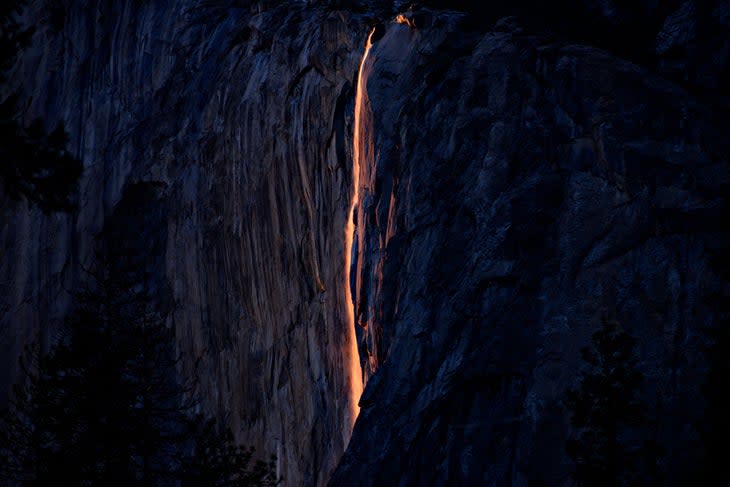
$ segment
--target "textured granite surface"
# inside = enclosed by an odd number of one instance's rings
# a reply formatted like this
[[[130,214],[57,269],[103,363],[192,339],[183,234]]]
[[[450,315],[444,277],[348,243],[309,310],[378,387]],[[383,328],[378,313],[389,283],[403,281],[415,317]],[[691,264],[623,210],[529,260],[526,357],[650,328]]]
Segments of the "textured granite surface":
[[[707,256],[727,250],[729,238],[723,216],[730,182],[728,101],[718,96],[730,46],[698,20],[706,4],[676,1],[662,10],[650,43],[661,61],[642,62],[578,42],[565,42],[535,32],[514,17],[487,23],[453,11],[426,11],[410,17],[412,26],[382,20],[363,74],[367,82],[366,163],[361,166],[353,280],[360,359],[368,381],[350,444],[350,360],[344,286],[344,230],[352,194],[353,114],[357,71],[372,17],[364,0],[353,14],[351,2],[214,2],[197,0],[149,2],[60,2],[55,10],[36,0],[30,14],[39,26],[34,43],[11,73],[12,84],[23,92],[23,119],[66,120],[73,150],[86,164],[78,214],[46,216],[0,195],[0,404],[17,376],[17,355],[37,333],[47,346],[71,303],[69,291],[84,282],[99,248],[131,247],[155,279],[184,357],[181,373],[200,378],[201,408],[231,424],[241,440],[276,455],[286,486],[563,485],[571,468],[563,447],[570,426],[562,398],[582,370],[580,352],[604,318],[615,320],[637,339],[646,401],[661,405],[659,433],[665,440],[671,477],[692,464],[697,440],[690,426],[701,411],[696,392],[704,369],[702,329],[718,322],[709,295],[728,290]],[[730,19],[729,1],[712,1],[709,12],[719,26]],[[611,0],[595,2],[606,17],[618,16]]]

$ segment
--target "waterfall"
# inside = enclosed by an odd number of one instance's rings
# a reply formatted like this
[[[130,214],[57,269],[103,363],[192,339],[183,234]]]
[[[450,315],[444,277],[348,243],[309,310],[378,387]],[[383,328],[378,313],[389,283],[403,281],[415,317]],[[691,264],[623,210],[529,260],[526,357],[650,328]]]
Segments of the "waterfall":
[[[357,344],[355,329],[356,304],[353,299],[351,287],[351,276],[353,241],[355,236],[354,211],[359,202],[361,162],[366,153],[366,143],[363,143],[363,128],[366,123],[365,104],[367,99],[366,80],[364,73],[364,67],[372,46],[373,29],[369,35],[366,44],[364,53],[359,66],[354,113],[353,150],[353,159],[352,180],[353,190],[345,232],[345,286],[347,324],[349,336],[349,363],[351,414],[350,423],[352,427],[359,413],[358,401],[363,391],[363,378]]]

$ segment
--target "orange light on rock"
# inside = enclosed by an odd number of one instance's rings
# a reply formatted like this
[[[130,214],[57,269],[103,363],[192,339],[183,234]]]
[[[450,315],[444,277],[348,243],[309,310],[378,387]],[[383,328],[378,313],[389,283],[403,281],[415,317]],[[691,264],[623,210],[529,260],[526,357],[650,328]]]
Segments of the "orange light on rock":
[[[404,14],[400,14],[396,16],[395,21],[396,23],[408,26],[410,28],[415,28],[415,24],[413,20],[409,18]]]
[[[353,426],[360,410],[358,403],[364,387],[355,331],[355,311],[350,283],[351,279],[352,254],[355,225],[353,221],[354,211],[359,202],[361,160],[363,153],[362,140],[363,108],[367,94],[363,74],[363,68],[370,52],[374,28],[369,35],[366,44],[364,53],[359,66],[354,113],[353,153],[353,192],[345,230],[345,291],[349,349],[348,353],[350,384],[351,426]]]

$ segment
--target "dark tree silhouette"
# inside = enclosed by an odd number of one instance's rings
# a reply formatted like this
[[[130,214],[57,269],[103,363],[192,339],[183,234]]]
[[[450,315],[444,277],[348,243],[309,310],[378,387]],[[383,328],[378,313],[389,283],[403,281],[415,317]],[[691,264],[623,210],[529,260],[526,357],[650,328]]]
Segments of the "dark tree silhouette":
[[[704,413],[699,422],[699,432],[703,447],[700,465],[700,478],[705,485],[710,485],[717,479],[727,476],[727,444],[730,437],[730,418],[728,414],[727,392],[730,381],[730,321],[726,318],[729,311],[725,310],[725,317],[721,328],[715,330],[711,333],[713,342],[706,351],[706,357],[708,364],[708,371],[702,386],[702,391],[706,402]]]
[[[214,487],[251,487],[255,486],[270,487],[277,485],[280,481],[275,474],[275,460],[274,456],[269,462],[258,460],[253,462],[254,449],[236,444],[230,430],[220,431],[215,422],[198,417],[195,422],[196,434],[195,449],[191,454],[187,455],[183,463],[184,476],[182,486],[187,487],[207,486]]]
[[[78,308],[68,319],[57,345],[45,356],[32,347],[23,362],[26,373],[24,385],[16,387],[14,397],[0,424],[0,477],[32,486],[40,485],[147,486],[175,485],[182,481],[189,486],[268,486],[277,484],[272,464],[258,462],[251,465],[253,451],[236,445],[230,431],[216,426],[215,422],[191,414],[196,403],[192,396],[194,385],[179,379],[174,337],[144,291],[107,275],[97,279],[94,289],[77,295]]]
[[[0,102],[0,186],[11,198],[19,200],[24,198],[46,212],[57,211],[71,211],[75,209],[74,193],[84,165],[66,150],[68,139],[63,124],[59,124],[54,131],[46,132],[43,121],[37,120],[26,127],[18,122],[17,93],[12,93]],[[16,60],[18,53],[30,44],[34,29],[22,27],[18,20],[25,6],[25,0],[8,0],[0,3],[0,87],[7,83],[7,72]]]
[[[730,436],[730,416],[728,412],[727,392],[730,380],[730,296],[728,291],[730,280],[730,258],[724,249],[720,249],[710,254],[710,263],[718,273],[722,284],[717,291],[708,296],[708,306],[716,313],[717,321],[713,328],[705,330],[709,343],[705,350],[705,358],[707,362],[707,372],[700,388],[705,400],[705,409],[697,424],[702,447],[698,484],[711,485],[716,479],[727,477],[727,443]],[[725,203],[723,209],[724,221],[730,221],[730,203]]]
[[[47,372],[47,357],[40,358],[39,347],[35,344],[26,348],[26,354],[20,362],[28,380],[23,386],[16,386],[7,409],[0,418],[0,479],[16,481],[24,485],[40,485],[42,481],[49,479],[48,471],[56,468],[50,464],[61,460],[55,453],[59,447],[55,440],[55,432],[67,426],[57,424],[61,420],[67,420],[69,424],[75,420],[70,417],[58,417],[49,413],[58,407],[56,395],[58,391],[52,386],[53,380]]]
[[[605,320],[603,326],[593,335],[592,346],[583,349],[583,357],[589,368],[577,388],[568,391],[565,403],[572,414],[571,422],[574,434],[567,442],[566,451],[575,463],[574,479],[578,485],[596,487],[641,486],[659,485],[658,463],[659,453],[656,444],[646,439],[655,437],[651,423],[639,398],[643,377],[638,368],[634,347],[634,339],[620,328],[615,321]]]
[[[26,2],[25,0],[8,0],[0,4],[0,83],[6,82],[6,72],[12,65],[16,57],[18,52],[29,45],[33,34],[33,28],[23,28],[17,18],[23,13]]]

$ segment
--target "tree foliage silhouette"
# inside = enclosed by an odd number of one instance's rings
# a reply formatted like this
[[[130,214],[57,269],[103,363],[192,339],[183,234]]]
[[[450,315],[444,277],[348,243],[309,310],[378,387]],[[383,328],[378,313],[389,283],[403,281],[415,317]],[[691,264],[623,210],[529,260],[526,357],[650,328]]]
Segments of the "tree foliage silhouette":
[[[241,487],[252,486],[271,487],[277,485],[280,481],[275,474],[275,456],[267,462],[261,460],[253,461],[255,449],[236,444],[230,430],[219,431],[214,420],[198,418],[195,424],[195,447],[193,452],[184,459],[183,468],[185,475],[181,486],[186,487],[208,486],[213,487]]]
[[[24,198],[46,212],[57,211],[73,211],[76,206],[74,195],[78,181],[82,173],[83,165],[67,151],[68,137],[62,122],[50,133],[45,130],[43,121],[37,120],[26,127],[18,122],[18,93],[12,93],[0,102],[0,181],[4,190],[11,198],[19,200]],[[18,20],[25,6],[25,0],[11,0],[0,3],[0,87],[7,83],[7,71],[11,68],[19,53],[30,44],[33,28],[23,28]]]
[[[722,323],[722,327],[712,331],[712,343],[705,352],[708,365],[708,372],[701,386],[705,401],[705,409],[698,426],[700,438],[702,443],[701,472],[701,477],[705,485],[709,485],[716,479],[726,476],[727,444],[730,433],[730,418],[728,414],[727,388],[730,381],[730,323],[727,318],[728,309],[724,309],[725,317]]]
[[[639,396],[643,377],[638,368],[634,339],[620,328],[615,321],[605,320],[603,325],[592,337],[592,347],[585,347],[581,353],[590,370],[582,378],[577,388],[568,390],[565,403],[572,414],[571,423],[575,434],[567,441],[566,451],[575,463],[574,479],[578,485],[596,487],[641,486],[659,485],[659,476],[657,462],[659,452],[655,444],[643,437],[653,437],[651,424]]]
[[[230,431],[217,426],[215,421],[194,415],[193,384],[180,380],[176,370],[178,362],[172,332],[144,292],[106,276],[98,280],[94,290],[78,294],[78,308],[68,319],[57,344],[49,354],[40,354],[36,346],[30,348],[23,361],[26,377],[22,386],[17,386],[12,400],[0,423],[0,477],[28,485],[158,486],[183,484],[187,486],[269,486],[277,483],[272,463],[252,462],[253,452],[236,444]]]
[[[730,322],[730,296],[728,291],[730,280],[730,259],[725,250],[721,249],[710,253],[710,264],[717,271],[722,284],[719,289],[708,297],[708,305],[716,313],[717,321],[714,327],[704,330],[709,342],[704,351],[705,359],[707,363],[707,371],[701,386],[701,391],[705,401],[705,408],[698,422],[697,427],[702,445],[700,464],[699,484],[709,485],[717,479],[726,477],[727,442],[730,437],[730,416],[728,412],[727,390],[730,383]],[[725,221],[730,221],[730,203],[726,202],[722,208]]]

